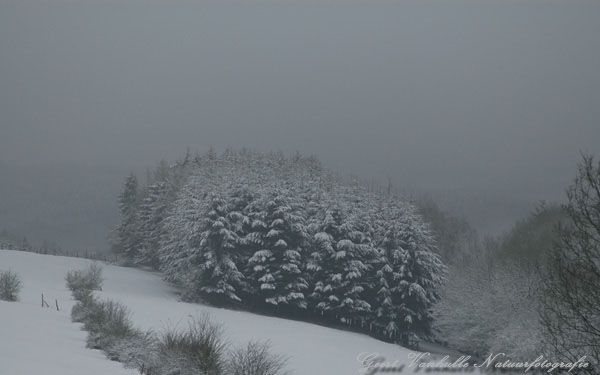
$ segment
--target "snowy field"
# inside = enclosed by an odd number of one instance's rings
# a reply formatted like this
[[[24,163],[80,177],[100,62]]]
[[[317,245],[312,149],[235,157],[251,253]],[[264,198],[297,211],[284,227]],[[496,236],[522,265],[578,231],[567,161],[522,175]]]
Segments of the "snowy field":
[[[98,293],[101,297],[114,299],[128,306],[132,313],[132,319],[137,327],[161,331],[164,327],[176,325],[184,328],[189,317],[209,313],[213,321],[222,323],[227,340],[234,345],[243,345],[252,340],[269,340],[274,351],[289,357],[288,368],[296,375],[362,374],[361,365],[357,359],[360,353],[379,353],[389,362],[409,363],[409,350],[373,339],[367,336],[305,323],[235,311],[179,302],[173,289],[162,281],[160,275],[135,269],[111,266],[104,266],[103,272],[104,280],[103,291]],[[0,270],[10,269],[19,274],[24,283],[19,302],[0,302],[0,375],[23,375],[36,374],[59,375],[108,375],[135,374],[130,370],[124,369],[119,363],[108,361],[100,351],[85,348],[86,332],[80,330],[80,325],[70,322],[70,310],[74,302],[65,286],[64,277],[68,270],[84,268],[89,264],[88,260],[73,258],[41,255],[14,251],[0,251]],[[43,293],[51,308],[41,308],[41,293]],[[60,311],[56,311],[54,300],[58,300]],[[413,373],[408,368],[401,373]]]
[[[86,349],[85,344],[86,332],[82,331],[79,324],[71,323],[70,310],[73,304],[69,292],[64,285],[64,274],[67,269],[80,267],[87,262],[73,258],[44,256],[30,253],[7,251],[0,251],[0,269],[13,271],[18,273],[24,283],[19,302],[10,302],[0,301],[0,375],[32,375],[36,374],[57,375],[116,375],[135,374],[135,371],[124,369],[121,364],[107,360],[102,351]],[[51,308],[41,308],[41,293],[43,293]],[[56,311],[55,300],[58,300],[60,311]]]

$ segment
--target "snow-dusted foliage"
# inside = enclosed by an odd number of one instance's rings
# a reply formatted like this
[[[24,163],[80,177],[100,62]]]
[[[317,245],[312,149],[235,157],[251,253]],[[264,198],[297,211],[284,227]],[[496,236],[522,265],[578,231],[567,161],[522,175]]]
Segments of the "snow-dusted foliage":
[[[254,205],[250,205],[248,234],[244,238],[245,247],[250,250],[251,255],[246,263],[246,274],[251,285],[251,294],[257,297],[259,303],[265,303],[275,306],[277,311],[281,305],[289,305],[303,309],[307,307],[305,292],[308,287],[308,283],[302,270],[305,249],[307,244],[308,236],[303,216],[298,201],[293,199],[288,192],[275,187],[272,192],[257,200]]]
[[[316,280],[311,298],[317,310],[323,313],[330,313],[343,322],[348,324],[359,323],[363,324],[368,317],[372,305],[366,301],[366,292],[368,277],[367,254],[371,248],[370,244],[362,244],[364,235],[359,231],[353,218],[346,218],[341,209],[336,207],[327,210],[321,224],[317,228],[318,232],[313,236],[313,248],[316,253],[313,257],[319,259],[320,266],[315,278]]]
[[[130,174],[126,179],[123,191],[119,197],[119,206],[121,218],[120,226],[117,228],[115,241],[113,245],[114,251],[121,254],[128,260],[133,261],[139,254],[140,243],[139,208],[139,199],[138,182],[137,178],[134,174]]]
[[[449,280],[442,290],[443,298],[435,307],[435,324],[440,336],[451,346],[466,353],[483,356],[491,352],[504,352],[511,358],[525,360],[544,354],[542,343],[542,332],[538,316],[539,303],[537,289],[539,282],[537,275],[530,272],[525,272],[513,263],[502,263],[484,253],[466,267],[452,266]]]
[[[71,290],[75,298],[79,300],[85,299],[91,296],[93,290],[102,290],[103,277],[102,274],[102,266],[98,263],[92,263],[84,270],[72,270],[68,272],[65,278],[67,287]]]
[[[195,240],[188,244],[190,254],[188,260],[192,271],[188,283],[193,287],[191,292],[210,297],[224,298],[240,302],[239,291],[244,283],[242,274],[237,267],[239,254],[237,252],[240,247],[240,240],[235,228],[240,217],[239,213],[235,211],[226,199],[217,194],[207,198],[203,210],[203,216],[199,224],[199,232]]]
[[[541,291],[541,322],[546,343],[564,360],[573,361],[583,356],[587,356],[597,372],[600,368],[600,210],[600,163],[591,155],[584,154],[577,170],[577,175],[567,191],[568,202],[564,207],[568,216],[568,222],[556,231],[558,239],[550,254],[547,267],[543,272]]]
[[[164,222],[166,219],[170,208],[169,195],[170,192],[167,179],[150,185],[147,190],[146,195],[141,202],[139,215],[141,236],[141,244],[137,258],[135,259],[137,264],[145,265],[157,269],[159,265],[159,251],[160,241],[164,233]]]
[[[285,375],[290,374],[285,369],[287,358],[277,354],[270,353],[271,346],[269,342],[250,341],[245,347],[238,348],[231,352],[231,356],[226,367],[228,375]]]
[[[343,185],[313,157],[286,157],[280,153],[267,153],[226,151],[220,157],[212,150],[204,156],[189,156],[171,168],[160,167],[162,179],[156,179],[145,189],[139,207],[141,247],[135,254],[138,262],[159,267],[166,279],[184,287],[186,297],[221,304],[233,303],[251,309],[351,326],[391,340],[406,332],[429,333],[431,322],[430,308],[438,299],[437,289],[442,283],[446,270],[435,250],[435,242],[428,228],[412,204],[369,192],[361,187]]]
[[[9,301],[18,301],[18,295],[22,287],[22,282],[19,276],[15,273],[9,270],[10,271],[0,271],[0,300]]]

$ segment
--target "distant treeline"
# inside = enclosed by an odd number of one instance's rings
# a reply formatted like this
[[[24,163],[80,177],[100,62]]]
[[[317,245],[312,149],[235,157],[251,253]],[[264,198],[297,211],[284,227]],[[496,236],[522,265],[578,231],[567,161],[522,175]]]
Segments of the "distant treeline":
[[[42,248],[46,242],[49,251],[54,247],[75,252],[93,251],[106,252],[108,248],[106,233],[117,225],[118,219],[114,197],[118,195],[122,177],[129,170],[118,167],[78,166],[74,160],[73,164],[58,165],[51,164],[36,166],[8,165],[0,166],[0,174],[2,178],[0,185],[0,232],[4,229],[16,235],[18,241],[25,235],[30,245]]]
[[[511,230],[504,234],[479,240],[469,235],[470,230],[457,230],[458,237],[448,235],[459,221],[440,214],[435,208],[424,211],[429,218],[433,218],[434,227],[443,248],[452,249],[448,244],[474,245],[459,248],[464,250],[450,260],[448,281],[442,289],[440,301],[435,306],[435,331],[449,346],[481,359],[492,353],[504,353],[510,359],[526,361],[541,355],[571,363],[583,358],[594,368],[580,373],[597,373],[600,365],[600,266],[600,165],[591,155],[583,155],[576,177],[567,189],[567,202],[563,205],[541,202],[529,216],[516,222]]]
[[[184,158],[171,166],[161,161],[146,186],[140,186],[134,174],[127,177],[120,199],[121,224],[114,234],[114,250],[131,264],[159,269],[167,280],[182,286],[185,298],[297,318],[314,320],[333,325],[343,324],[391,341],[407,333],[430,334],[432,321],[431,307],[438,299],[438,290],[447,272],[437,252],[434,237],[415,206],[384,193],[372,192],[358,184],[342,183],[314,157],[228,150],[218,155],[212,150],[203,155],[187,153]]]
[[[114,254],[85,250],[65,250],[55,243],[50,241],[44,241],[38,246],[32,245],[26,236],[19,236],[5,229],[0,234],[0,250],[13,250],[31,252],[39,254],[56,255],[83,258],[106,261],[107,262],[115,262],[119,259]]]

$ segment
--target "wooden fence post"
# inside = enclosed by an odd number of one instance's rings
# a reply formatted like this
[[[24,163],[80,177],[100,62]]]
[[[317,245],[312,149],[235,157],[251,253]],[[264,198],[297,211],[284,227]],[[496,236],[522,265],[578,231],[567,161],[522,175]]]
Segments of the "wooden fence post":
[[[41,297],[42,305],[42,309],[44,307],[48,307],[49,309],[49,307],[48,303],[44,300],[44,296],[42,292]]]

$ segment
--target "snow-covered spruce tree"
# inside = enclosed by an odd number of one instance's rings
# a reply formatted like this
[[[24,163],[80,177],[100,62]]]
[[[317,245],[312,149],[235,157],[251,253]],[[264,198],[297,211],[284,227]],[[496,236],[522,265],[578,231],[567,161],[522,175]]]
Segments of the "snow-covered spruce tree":
[[[248,278],[253,285],[260,302],[274,306],[278,312],[281,306],[287,306],[286,311],[292,311],[296,308],[305,309],[307,305],[304,293],[309,286],[302,272],[303,252],[306,246],[307,234],[303,216],[298,207],[289,196],[289,192],[274,187],[274,191],[259,202],[264,211],[255,212],[252,219],[251,232],[246,236],[248,245],[257,249],[248,261]]]
[[[397,340],[399,335],[412,332],[422,335],[430,335],[433,304],[439,299],[438,290],[445,278],[447,271],[435,251],[435,243],[427,225],[417,213],[414,206],[392,200],[379,200],[370,211],[372,221],[374,244],[377,250],[377,254],[372,263],[371,279],[369,299],[374,307],[370,328],[378,335],[389,340]]]
[[[165,234],[161,238],[159,256],[160,266],[159,268],[163,274],[165,280],[181,286],[187,286],[189,277],[193,270],[193,268],[189,261],[192,249],[200,243],[203,230],[202,224],[204,219],[205,208],[204,200],[202,198],[205,193],[197,191],[194,185],[188,185],[182,189],[179,199],[175,203],[170,215],[165,221],[164,226]]]
[[[168,185],[167,181],[159,181],[148,187],[146,196],[142,201],[139,212],[141,243],[136,261],[137,264],[149,266],[155,269],[159,268],[159,252],[160,242],[165,231],[164,226],[164,222],[167,218],[170,207]]]
[[[339,302],[338,296],[333,295],[333,288],[330,284],[331,278],[335,276],[330,274],[332,260],[334,257],[335,251],[333,245],[334,239],[332,235],[322,230],[336,221],[333,216],[336,214],[332,211],[327,211],[323,219],[322,223],[317,224],[313,223],[311,230],[314,234],[312,238],[310,258],[307,264],[307,270],[312,274],[310,279],[312,282],[311,289],[312,293],[309,296],[310,307],[323,316],[332,309],[334,304]],[[336,280],[341,280],[341,277],[336,277]]]
[[[375,328],[376,333],[384,335],[387,339],[394,339],[401,332],[402,324],[400,323],[402,316],[401,308],[403,310],[401,292],[398,285],[402,279],[398,271],[404,262],[404,256],[405,252],[399,246],[393,224],[390,227],[385,234],[378,248],[379,257],[377,262],[373,265],[375,270],[374,281],[374,287],[375,293],[372,297],[374,301],[373,305],[376,306],[372,323]]]
[[[168,190],[168,202],[174,201],[163,224],[163,233],[159,242],[159,268],[166,280],[182,286],[186,289],[185,293],[188,298],[194,296],[190,279],[198,271],[197,266],[191,263],[192,252],[196,251],[200,244],[205,230],[205,223],[209,209],[208,199],[219,192],[225,196],[230,193],[224,180],[234,178],[227,173],[219,173],[217,166],[218,160],[211,160],[206,157],[196,156],[193,160],[184,164],[181,160],[171,168]],[[191,169],[191,163],[195,169]],[[186,181],[185,185],[181,186]]]
[[[368,267],[363,261],[362,255],[368,245],[359,244],[360,234],[355,230],[352,220],[345,216],[339,208],[333,207],[326,212],[319,232],[314,235],[313,240],[314,251],[311,255],[313,262],[320,262],[320,266],[315,278],[316,281],[310,296],[316,310],[336,320],[350,325],[365,320],[371,307],[364,297],[365,286]]]
[[[360,196],[356,196],[351,202],[353,207],[350,219],[354,230],[350,233],[350,240],[355,244],[353,253],[346,254],[344,270],[346,271],[345,277],[348,283],[347,287],[344,293],[344,299],[341,307],[349,311],[346,320],[348,324],[359,324],[363,327],[369,327],[372,320],[373,306],[373,300],[369,298],[374,288],[373,280],[371,276],[373,265],[377,263],[378,255],[374,245],[373,237],[374,231],[368,215],[363,213],[368,211],[363,208],[364,202]]]
[[[138,207],[139,203],[138,188],[138,182],[136,176],[132,173],[126,178],[123,191],[119,196],[120,224],[116,231],[116,238],[113,244],[113,250],[117,253],[123,255],[131,263],[139,254],[141,240],[140,235],[140,228]]]
[[[406,332],[426,333],[430,332],[433,319],[432,308],[439,298],[438,290],[445,280],[447,270],[439,256],[434,250],[434,240],[428,228],[416,214],[415,209],[409,209],[399,221],[400,226],[396,236],[399,246],[403,251],[403,262],[396,271],[400,281],[397,286],[401,297],[400,316],[402,323],[401,329]]]
[[[189,261],[192,271],[188,286],[193,294],[215,303],[241,302],[241,298],[237,295],[243,290],[245,282],[243,274],[237,268],[239,252],[240,239],[234,228],[240,216],[240,212],[232,211],[226,199],[217,194],[215,194],[206,198],[204,216],[201,220],[199,243],[190,243],[190,252]]]

